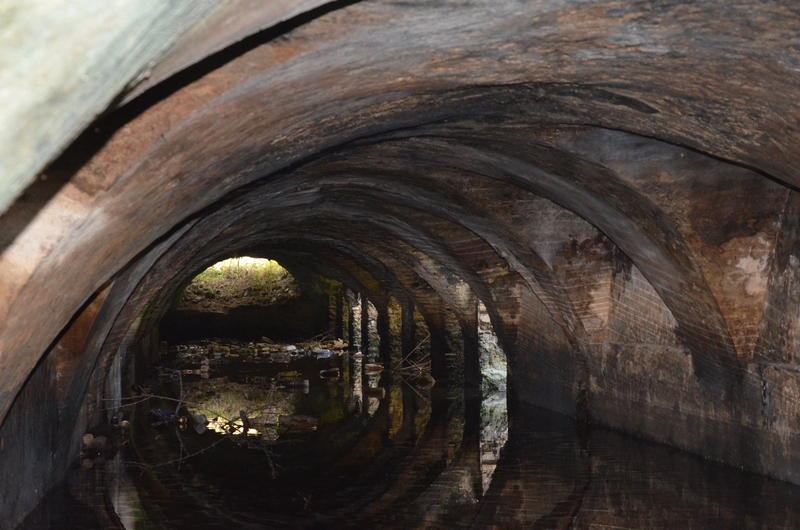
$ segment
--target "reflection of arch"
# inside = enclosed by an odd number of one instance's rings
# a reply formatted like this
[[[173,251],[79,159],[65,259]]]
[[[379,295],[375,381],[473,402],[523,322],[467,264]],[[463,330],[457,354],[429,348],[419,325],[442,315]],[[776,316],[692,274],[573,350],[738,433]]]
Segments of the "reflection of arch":
[[[335,247],[340,243],[332,239],[329,246],[327,241],[323,242],[324,238],[317,236],[311,236],[307,242],[304,238],[302,233],[274,235],[261,240],[265,245],[263,252],[267,255],[275,255],[269,250],[271,245],[277,245],[278,248],[282,248],[289,252],[288,256],[298,256],[290,244],[287,248],[280,239],[286,237],[290,241],[297,241],[301,246],[305,244],[307,249],[319,249],[318,244],[323,243],[322,256],[327,257],[331,256],[323,248],[328,246]],[[194,262],[195,266],[188,270],[180,277],[191,275],[220,257],[213,249],[213,244],[199,250],[205,257],[202,266],[196,266],[198,262]],[[180,249],[183,243],[179,240],[173,244],[168,252],[172,252],[182,257],[187,257],[183,250],[193,250],[191,246],[186,249]],[[430,459],[432,454],[428,451],[419,451],[420,446],[416,446],[422,457]],[[148,296],[139,294],[133,296],[143,303],[147,302]],[[171,270],[174,264],[162,263],[161,267],[166,271]],[[224,251],[224,240],[219,239],[217,242],[219,251]],[[438,447],[444,447],[435,437],[429,442]],[[172,283],[179,286],[182,282],[178,278],[173,278]],[[165,276],[156,272],[155,279],[160,278],[166,280]],[[339,276],[348,274],[339,270],[335,274]],[[353,256],[354,252],[342,252],[343,255]],[[249,243],[248,238],[240,240],[241,244]],[[440,433],[443,436],[447,436],[447,428]],[[138,314],[138,308],[130,312],[133,315]],[[179,234],[187,235],[187,239],[191,239],[190,234]],[[153,260],[145,260],[145,263],[149,263]],[[261,252],[256,250],[255,255]],[[391,266],[388,271],[394,270]],[[313,256],[310,252],[307,256]],[[322,261],[322,265],[328,262]],[[345,248],[349,245],[344,243]],[[425,440],[429,439],[426,435]],[[360,251],[354,248],[356,252]]]

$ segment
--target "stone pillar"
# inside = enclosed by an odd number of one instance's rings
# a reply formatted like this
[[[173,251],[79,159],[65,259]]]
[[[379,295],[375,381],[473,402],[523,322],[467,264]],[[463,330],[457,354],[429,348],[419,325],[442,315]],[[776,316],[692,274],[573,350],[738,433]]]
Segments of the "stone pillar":
[[[431,315],[431,319],[428,323],[431,339],[431,374],[435,380],[439,381],[448,379],[446,355],[449,351],[449,345],[447,340],[446,321],[444,303],[440,300],[437,304],[437,310]]]
[[[349,290],[346,294],[346,298],[348,302],[348,343],[348,347],[351,351],[356,348],[355,337],[355,330],[354,313],[351,298],[355,300],[355,294],[351,297]]]
[[[367,355],[369,351],[369,304],[367,296],[365,292],[361,292],[361,337],[360,350],[363,355]]]

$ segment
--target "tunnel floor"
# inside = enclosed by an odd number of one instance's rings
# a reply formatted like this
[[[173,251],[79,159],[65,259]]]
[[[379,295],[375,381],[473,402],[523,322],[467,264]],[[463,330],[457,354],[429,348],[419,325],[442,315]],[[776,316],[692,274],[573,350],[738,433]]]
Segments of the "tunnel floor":
[[[324,348],[288,351],[281,345],[269,346],[275,359],[294,358],[288,362],[254,362],[231,352],[247,352],[247,343],[213,343],[217,350],[227,350],[228,362],[203,363],[197,352],[208,351],[210,341],[172,347],[171,359],[139,383],[130,419],[134,436],[115,455],[76,465],[65,483],[56,488],[20,528],[131,529],[164,528],[671,528],[796,528],[800,519],[800,488],[707,461],[682,452],[598,428],[580,434],[572,419],[519,403],[508,412],[504,391],[481,395],[445,381],[434,386],[380,370],[376,353],[368,356]],[[194,405],[242,410],[238,418],[200,418]],[[160,394],[160,399],[141,399],[143,394]]]

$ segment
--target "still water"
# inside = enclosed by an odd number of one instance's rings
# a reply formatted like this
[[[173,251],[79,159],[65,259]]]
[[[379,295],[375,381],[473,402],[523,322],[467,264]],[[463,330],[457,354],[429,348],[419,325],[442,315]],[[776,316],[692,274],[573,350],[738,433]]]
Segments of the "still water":
[[[137,383],[122,416],[131,423],[131,440],[116,440],[113,454],[83,454],[61,486],[30,516],[23,528],[94,528],[391,529],[530,528],[643,529],[800,528],[800,488],[716,464],[667,448],[597,428],[580,437],[571,419],[523,404],[508,412],[504,393],[465,395],[464,390],[433,383],[410,370],[389,370],[373,357],[350,354],[336,347],[287,350],[283,346],[207,343],[180,346],[165,354],[162,366]]]

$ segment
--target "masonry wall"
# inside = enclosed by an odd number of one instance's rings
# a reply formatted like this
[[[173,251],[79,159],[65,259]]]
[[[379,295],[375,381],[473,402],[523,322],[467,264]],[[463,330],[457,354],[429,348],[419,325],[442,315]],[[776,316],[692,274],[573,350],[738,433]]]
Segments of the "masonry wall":
[[[800,484],[800,421],[797,413],[800,407],[800,368],[793,363],[769,362],[757,359],[745,365],[736,384],[723,393],[703,383],[696,375],[691,353],[680,340],[675,319],[651,285],[625,256],[618,253],[608,257],[610,262],[597,268],[607,271],[610,290],[605,341],[590,344],[588,360],[590,415],[593,423],[683,449],[708,458]],[[575,415],[575,398],[579,385],[576,375],[577,360],[562,332],[548,317],[546,311],[521,289],[520,294],[522,313],[517,349],[510,363],[515,396],[524,401],[570,415]]]

